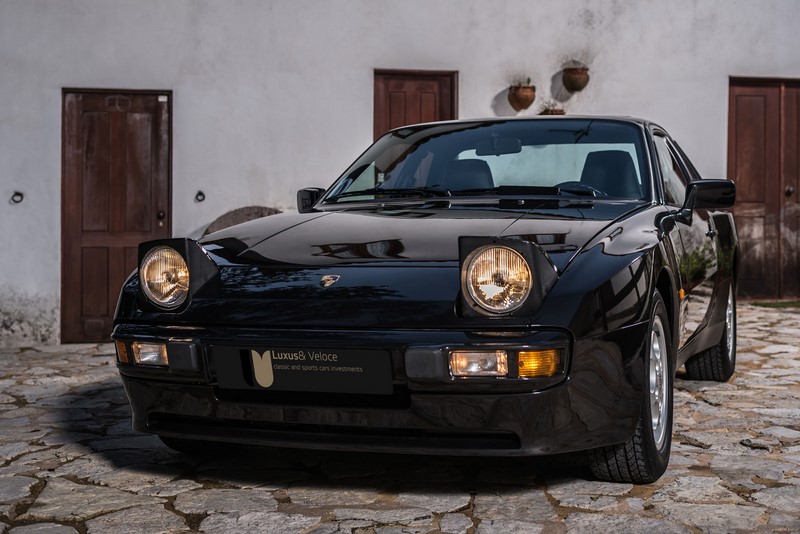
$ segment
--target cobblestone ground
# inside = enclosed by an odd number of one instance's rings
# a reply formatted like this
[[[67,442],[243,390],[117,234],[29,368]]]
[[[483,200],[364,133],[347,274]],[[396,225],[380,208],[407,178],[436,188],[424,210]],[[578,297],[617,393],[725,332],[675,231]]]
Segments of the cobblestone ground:
[[[656,484],[641,486],[595,482],[575,457],[498,460],[287,451],[276,449],[237,449],[229,458],[183,456],[166,448],[154,437],[131,432],[128,405],[114,365],[111,345],[38,347],[0,352],[0,533],[147,532],[173,531],[236,532],[392,533],[427,532],[477,533],[594,532],[722,532],[755,531],[800,532],[800,313],[743,306],[739,310],[739,361],[736,376],[728,383],[676,381],[673,454],[668,472]]]

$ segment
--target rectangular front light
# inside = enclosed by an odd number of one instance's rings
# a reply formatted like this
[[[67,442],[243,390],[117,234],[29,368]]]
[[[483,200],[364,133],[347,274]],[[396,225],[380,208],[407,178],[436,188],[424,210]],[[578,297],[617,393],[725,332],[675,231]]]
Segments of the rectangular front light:
[[[449,357],[450,369],[451,375],[456,377],[485,376],[500,376],[504,377],[508,375],[508,359],[506,351],[502,350],[490,351],[468,350],[455,350],[450,352]]]
[[[550,377],[562,372],[561,351],[557,350],[527,351],[522,351],[518,353],[519,365],[518,377],[523,378]]]
[[[165,367],[168,366],[168,359],[166,345],[158,343],[132,342],[132,349],[135,363],[140,365],[159,366]]]

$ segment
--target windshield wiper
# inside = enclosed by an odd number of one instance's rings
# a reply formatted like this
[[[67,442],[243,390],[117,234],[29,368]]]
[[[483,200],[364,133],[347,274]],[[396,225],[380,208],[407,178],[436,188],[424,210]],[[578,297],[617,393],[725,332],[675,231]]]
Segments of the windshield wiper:
[[[424,188],[383,188],[377,187],[355,191],[347,191],[325,198],[323,202],[335,202],[340,199],[349,197],[371,195],[407,196],[428,198],[439,197],[447,197],[451,196],[449,190]]]
[[[452,191],[453,195],[465,194],[470,195],[491,194],[499,196],[554,196],[558,195],[559,191],[557,187],[541,186],[507,185],[503,185],[492,188],[480,188],[457,190]]]

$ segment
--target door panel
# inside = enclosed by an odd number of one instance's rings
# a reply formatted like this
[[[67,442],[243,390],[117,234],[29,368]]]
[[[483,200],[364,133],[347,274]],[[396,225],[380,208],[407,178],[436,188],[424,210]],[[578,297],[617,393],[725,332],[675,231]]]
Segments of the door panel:
[[[737,183],[737,201],[734,211],[740,242],[740,261],[739,294],[745,297],[774,298],[781,295],[781,274],[778,268],[781,256],[780,183],[780,126],[781,120],[780,87],[776,86],[732,82],[729,97],[729,127],[728,176]]]
[[[129,134],[127,141],[127,151],[129,163],[127,170],[127,179],[125,183],[125,230],[147,232],[151,231],[153,221],[151,196],[152,192],[152,137],[153,129],[152,118],[149,114],[132,113],[127,116],[127,126],[126,130]]]
[[[381,71],[376,71],[374,82],[374,139],[391,129],[409,124],[454,119],[457,115],[456,107],[457,73],[451,72]]]
[[[82,126],[82,136],[84,151],[82,185],[81,183],[82,199],[82,205],[95,207],[93,209],[82,210],[82,231],[108,231],[109,181],[109,126],[107,114],[97,113],[87,113],[84,118]]]
[[[688,219],[677,221],[676,228],[679,238],[678,263],[681,289],[686,293],[680,304],[679,349],[707,324],[712,300],[718,277],[717,243],[710,231],[714,229],[710,213],[704,209],[696,209]],[[698,177],[692,174],[693,167],[663,132],[655,131],[654,136],[660,175],[667,205],[674,209],[679,209],[684,203],[687,184]]]
[[[69,90],[64,92],[63,122],[62,223],[62,342],[91,342],[108,340],[111,329],[112,317],[120,287],[129,273],[136,267],[138,242],[170,236],[170,92],[114,92]],[[165,217],[159,220],[157,213],[164,211]]]
[[[100,317],[108,315],[108,248],[86,247],[81,249],[81,284],[85,291],[82,296],[82,303],[81,312],[84,317]]]

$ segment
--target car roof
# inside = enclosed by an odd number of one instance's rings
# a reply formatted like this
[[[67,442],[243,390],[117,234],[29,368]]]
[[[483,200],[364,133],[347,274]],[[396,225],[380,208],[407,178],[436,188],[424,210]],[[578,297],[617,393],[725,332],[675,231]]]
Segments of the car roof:
[[[663,130],[664,129],[651,121],[645,119],[629,116],[595,115],[547,115],[545,116],[524,116],[502,117],[470,118],[465,118],[452,120],[428,122],[415,124],[410,124],[391,129],[386,133],[402,130],[406,128],[421,128],[439,125],[452,124],[499,123],[510,122],[544,121],[565,120],[582,120],[612,122],[622,122],[636,125],[646,129],[651,126],[657,127]]]

